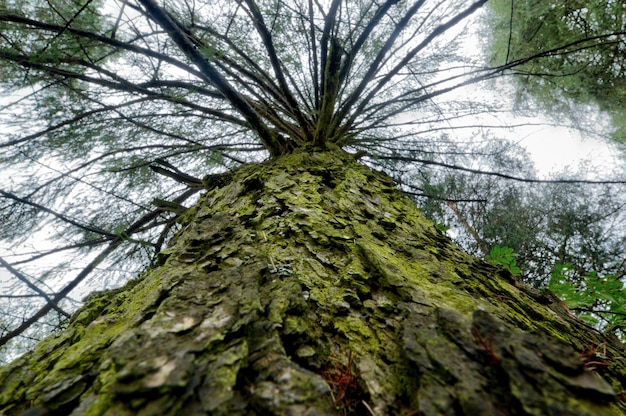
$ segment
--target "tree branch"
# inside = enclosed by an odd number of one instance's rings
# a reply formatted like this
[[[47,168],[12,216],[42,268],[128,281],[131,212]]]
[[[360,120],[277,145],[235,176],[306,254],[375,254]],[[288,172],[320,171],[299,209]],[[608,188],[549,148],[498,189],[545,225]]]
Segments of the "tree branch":
[[[241,113],[253,129],[259,136],[271,155],[276,156],[286,152],[289,147],[273,136],[243,96],[241,96],[215,68],[201,52],[197,48],[183,29],[181,25],[177,22],[166,12],[152,0],[139,0],[156,23],[163,27],[175,43],[191,60],[202,72],[204,79],[216,87],[233,106],[237,110]]]
[[[27,285],[30,289],[37,293],[40,297],[44,298],[47,303],[55,310],[68,319],[70,315],[59,307],[57,303],[52,300],[44,291],[40,289],[29,280],[26,276],[21,273],[10,264],[0,257],[0,265],[21,281]]]
[[[56,212],[53,210],[36,203],[27,200],[23,198],[21,198],[10,192],[0,190],[0,195],[4,197],[26,205],[31,206],[39,210],[50,214],[64,222],[68,223],[86,231],[92,232],[100,235],[112,238],[116,237],[116,235],[108,232],[99,228],[94,227],[82,224],[76,221]]]
[[[569,179],[545,180],[517,177],[497,172],[485,171],[477,169],[473,169],[430,160],[416,158],[405,156],[388,156],[367,154],[367,156],[374,160],[387,160],[404,161],[420,163],[426,165],[432,165],[476,174],[499,177],[505,179],[528,183],[553,183],[576,184],[626,184],[626,180],[619,180],[599,181],[579,179]]]
[[[294,117],[299,122],[309,142],[313,140],[310,134],[310,122],[305,118],[304,114],[300,111],[300,107],[291,92],[287,83],[278,57],[274,45],[271,35],[265,23],[257,4],[254,0],[245,0],[252,17],[253,22],[266,48],[274,73],[278,80],[281,91],[285,98],[289,106],[290,115]]]
[[[57,304],[62,300],[80,283],[101,263],[123,243],[144,225],[151,221],[164,211],[161,209],[157,209],[147,213],[117,236],[110,241],[106,248],[102,251],[69,283],[51,299],[48,303],[20,325],[0,338],[0,346],[4,345],[9,341],[22,333],[53,309],[53,305]],[[173,201],[178,202],[184,201],[189,195],[197,192],[196,188],[186,191]]]

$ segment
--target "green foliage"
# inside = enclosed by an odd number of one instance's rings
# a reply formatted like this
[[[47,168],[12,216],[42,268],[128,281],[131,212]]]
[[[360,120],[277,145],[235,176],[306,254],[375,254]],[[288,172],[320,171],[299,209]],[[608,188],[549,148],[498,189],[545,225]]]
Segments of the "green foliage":
[[[487,21],[488,52],[494,65],[501,65],[538,54],[539,59],[530,60],[514,71],[521,76],[516,77],[517,103],[521,108],[529,106],[528,99],[532,97],[552,116],[567,114],[574,122],[584,119],[590,105],[596,105],[610,117],[613,129],[612,137],[621,142],[626,138],[624,111],[626,103],[626,43],[624,39],[624,22],[626,18],[626,4],[621,0],[561,0],[537,1],[494,0],[487,3],[490,11]]]
[[[449,228],[451,227],[446,224],[441,222],[436,222],[435,225],[436,228],[443,233],[444,233],[451,229]]]
[[[421,175],[410,179],[419,183],[419,190],[431,197],[427,200],[418,200],[425,215],[438,223],[449,225],[453,231],[454,238],[465,250],[479,257],[487,255],[493,246],[510,247],[517,256],[516,261],[526,282],[536,287],[547,285],[554,263],[572,263],[577,271],[594,270],[603,275],[623,276],[625,270],[622,264],[626,226],[626,210],[624,210],[623,187],[619,185],[593,186],[583,186],[565,183],[541,184],[521,184],[483,176],[445,173]],[[485,149],[486,155],[499,154],[501,161],[474,158],[490,170],[509,173],[522,172],[529,177],[533,175],[531,162],[527,160],[523,150],[502,143],[501,148]],[[564,171],[557,176],[563,178],[584,177],[595,173],[582,168],[574,172]],[[460,158],[453,163],[467,166],[472,161]]]
[[[47,37],[27,25],[21,26],[7,23],[10,19],[0,19],[0,31],[2,35],[0,43],[0,56],[8,62],[18,62],[26,57],[31,63],[31,72],[28,77],[24,77],[23,69],[16,65],[0,65],[0,74],[5,82],[10,81],[20,86],[37,83],[46,78],[41,75],[46,72],[44,68],[56,68],[58,72],[57,81],[61,84],[77,84],[76,80],[62,79],[63,71],[75,71],[85,73],[87,68],[79,62],[86,62],[102,64],[102,60],[114,51],[96,40],[74,36],[70,30],[70,26],[79,27],[83,30],[96,32],[107,32],[108,19],[103,18],[101,11],[104,2],[100,0],[79,0],[75,1],[63,0],[34,0],[29,2],[15,1],[8,1],[0,6],[0,14],[18,17],[32,21],[41,21],[51,25],[56,25],[67,28],[55,35],[51,29]]]
[[[556,264],[552,273],[548,288],[564,301],[566,305],[588,323],[596,325],[600,323],[612,327],[620,327],[626,325],[626,292],[623,282],[615,275],[611,274],[603,276],[594,271],[578,278],[571,264]]]
[[[491,249],[489,254],[485,258],[486,261],[494,265],[498,266],[502,266],[514,275],[520,274],[521,270],[516,264],[516,258],[517,256],[514,252],[512,248],[508,247],[501,247],[495,244]]]

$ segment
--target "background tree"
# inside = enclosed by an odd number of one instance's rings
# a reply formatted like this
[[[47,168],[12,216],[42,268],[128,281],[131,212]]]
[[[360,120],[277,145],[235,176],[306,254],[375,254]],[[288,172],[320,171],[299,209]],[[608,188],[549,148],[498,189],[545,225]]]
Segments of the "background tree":
[[[443,172],[416,175],[408,181],[419,186],[431,198],[418,197],[418,201],[427,215],[451,230],[457,242],[467,251],[481,258],[487,257],[495,247],[506,247],[511,249],[521,276],[525,281],[539,288],[550,285],[559,295],[566,298],[579,291],[586,291],[588,298],[583,303],[568,302],[573,311],[586,312],[587,318],[597,323],[598,316],[592,317],[589,312],[598,311],[601,321],[615,326],[623,323],[624,315],[621,311],[624,292],[621,284],[615,284],[614,290],[591,288],[593,281],[599,282],[605,279],[623,282],[626,265],[624,261],[624,234],[625,230],[624,203],[620,185],[588,188],[566,183],[528,183],[507,181],[501,178]],[[499,172],[526,172],[527,178],[533,175],[532,162],[523,157],[524,152],[502,144],[483,153],[491,156],[482,163]],[[566,280],[574,287],[555,287],[551,281],[566,277],[561,275],[564,265],[567,270]],[[576,174],[566,171],[556,175],[562,178],[587,176],[582,167]],[[456,165],[466,165],[470,162],[457,156]],[[607,309],[603,297],[615,297],[607,300],[612,306]],[[483,198],[471,200],[477,196]]]
[[[486,34],[492,63],[508,63],[529,55],[542,54],[541,58],[520,66],[515,70],[519,76],[515,78],[517,105],[522,109],[539,102],[547,113],[558,118],[565,116],[582,126],[590,122],[596,124],[596,120],[588,118],[589,110],[595,106],[608,115],[613,139],[622,142],[626,136],[624,109],[626,105],[626,70],[623,57],[626,52],[626,47],[621,36],[612,34],[623,32],[626,18],[626,7],[622,1],[530,1],[498,0],[489,2],[488,27]],[[551,58],[552,48],[568,44],[572,47],[557,60]]]
[[[68,315],[70,292],[78,293],[120,282],[114,274],[140,268],[144,259],[160,265],[169,255],[157,256],[181,222],[185,227],[202,218],[201,208],[188,211],[200,190],[235,190],[241,183],[250,198],[281,173],[259,173],[254,180],[238,176],[234,189],[229,184],[239,165],[268,158],[281,164],[285,155],[329,151],[341,155],[340,148],[367,162],[392,172],[432,165],[479,174],[489,173],[480,168],[451,165],[444,158],[452,150],[443,134],[478,116],[495,113],[493,107],[463,96],[451,98],[452,91],[501,75],[546,53],[525,57],[497,66],[486,66],[457,54],[473,15],[486,1],[416,2],[358,2],[334,0],[325,5],[314,1],[281,1],[270,3],[215,1],[160,5],[150,0],[131,2],[31,2],[28,7],[5,1],[0,9],[0,49],[6,93],[13,95],[2,112],[3,122],[13,127],[2,143],[3,164],[15,172],[7,190],[2,189],[6,224],[2,237],[13,245],[29,236],[51,231],[64,245],[32,253],[17,253],[2,265],[16,278],[12,301],[35,294],[37,300],[20,311],[13,303],[10,313],[20,312],[15,321],[7,322],[2,344],[20,335],[48,313]],[[27,266],[62,252],[70,254],[35,282]],[[334,173],[349,185],[351,180],[332,159],[330,174],[320,174],[326,187],[335,187]],[[289,274],[290,268],[270,258],[261,274]],[[555,59],[577,47],[577,43],[557,46],[548,52]],[[365,267],[393,281],[394,277],[375,261]],[[479,346],[495,360],[500,358],[479,334]],[[272,212],[284,212],[276,200],[259,203]],[[512,175],[492,171],[489,176],[528,180]],[[228,209],[236,209],[237,201],[222,195]],[[239,260],[223,255],[234,268],[243,267]],[[385,226],[383,213],[375,210],[374,216]],[[80,270],[68,279],[63,274],[73,268]],[[253,214],[231,213],[242,221]],[[428,236],[426,245],[438,241],[438,236]],[[622,31],[601,38],[609,42]],[[184,261],[184,247],[174,258]],[[96,323],[89,317],[75,325]],[[223,223],[217,227],[226,233],[230,225]],[[20,292],[17,285],[26,285],[29,292]],[[362,173],[378,183],[382,178]],[[254,327],[252,333],[261,334],[264,328]],[[194,238],[180,237],[193,246]],[[147,320],[155,312],[144,309]],[[353,191],[361,196],[363,184]],[[432,269],[435,278],[444,272]],[[472,337],[470,325],[463,330]],[[90,274],[99,267],[103,273]],[[130,294],[122,292],[118,301]]]

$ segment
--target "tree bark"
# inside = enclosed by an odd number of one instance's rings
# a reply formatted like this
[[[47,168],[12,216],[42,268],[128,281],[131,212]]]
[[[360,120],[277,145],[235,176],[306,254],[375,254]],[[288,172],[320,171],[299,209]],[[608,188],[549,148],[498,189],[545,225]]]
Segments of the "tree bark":
[[[360,164],[340,152],[296,153],[234,171],[231,181],[209,191],[181,217],[182,229],[159,258],[159,265],[122,288],[93,295],[73,317],[67,331],[41,342],[35,350],[0,370],[0,415],[85,415],[539,415],[621,415],[625,410],[622,391],[626,381],[626,362],[623,346],[616,339],[607,339],[571,315],[552,294],[532,289],[504,271],[465,254],[421,215],[416,207],[395,188],[391,179]]]

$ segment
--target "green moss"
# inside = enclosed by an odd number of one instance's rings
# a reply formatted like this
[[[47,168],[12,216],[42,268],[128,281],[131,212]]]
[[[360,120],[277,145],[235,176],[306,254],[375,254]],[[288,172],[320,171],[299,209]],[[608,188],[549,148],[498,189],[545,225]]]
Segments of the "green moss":
[[[66,394],[73,394],[82,387],[66,382],[78,373],[91,375],[82,395],[81,412],[94,415],[151,413],[182,414],[200,409],[213,414],[238,414],[232,410],[253,400],[266,413],[304,413],[309,405],[327,409],[332,400],[318,373],[328,363],[352,353],[360,384],[366,386],[368,404],[378,414],[407,414],[418,408],[444,413],[453,408],[472,408],[478,402],[512,404],[521,397],[539,403],[567,403],[567,389],[556,382],[563,369],[546,357],[559,350],[557,340],[564,340],[578,351],[591,339],[582,327],[551,301],[540,303],[526,287],[496,268],[464,254],[422,217],[417,208],[398,192],[389,178],[360,165],[344,154],[299,152],[238,170],[230,182],[209,190],[180,220],[182,227],[156,268],[131,286],[95,296],[76,315],[63,336],[44,341],[32,354],[0,372],[0,406],[13,406],[25,397],[39,404],[44,390],[60,383],[68,383]],[[545,385],[543,398],[525,384],[506,383],[522,372],[535,385]],[[616,389],[625,372],[611,374],[610,379]],[[26,383],[13,381],[16,370]],[[534,365],[545,369],[540,372],[527,370]],[[500,364],[492,364],[493,355],[502,359]],[[580,363],[570,372],[583,371]],[[55,406],[53,397],[45,406]]]

